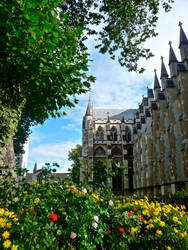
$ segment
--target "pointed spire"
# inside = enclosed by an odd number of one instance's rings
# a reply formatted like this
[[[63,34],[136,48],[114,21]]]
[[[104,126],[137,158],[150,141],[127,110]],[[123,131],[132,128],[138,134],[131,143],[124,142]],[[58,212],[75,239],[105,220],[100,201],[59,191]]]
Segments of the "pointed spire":
[[[37,162],[35,162],[34,169],[33,168],[33,173],[36,173],[37,171]]]
[[[180,37],[179,48],[180,48],[182,44],[188,44],[188,40],[182,27],[182,23],[180,22],[179,21],[180,31]]]
[[[107,111],[107,122],[110,123],[109,111],[108,113]]]
[[[160,86],[159,81],[157,76],[156,69],[154,69],[155,74],[154,81],[154,90],[158,88],[159,90],[160,88]]]
[[[86,112],[86,116],[92,116],[93,114],[93,109],[91,101],[91,96],[89,96],[89,101]]]
[[[163,57],[161,55],[161,80],[163,77],[167,78],[168,76],[168,75],[165,65],[163,61]]]
[[[169,41],[170,48],[169,53],[169,65],[173,62],[178,62],[178,61],[175,54],[173,48],[172,47],[172,43],[173,42]]]
[[[121,122],[124,123],[125,121],[124,116],[124,112],[122,113]]]

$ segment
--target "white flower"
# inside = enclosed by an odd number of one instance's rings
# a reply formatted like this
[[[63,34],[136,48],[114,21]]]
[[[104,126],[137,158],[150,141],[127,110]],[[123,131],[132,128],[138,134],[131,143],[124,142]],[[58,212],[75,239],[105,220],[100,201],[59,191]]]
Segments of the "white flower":
[[[98,222],[99,221],[99,217],[98,216],[94,216],[93,218],[95,222]]]
[[[84,196],[87,192],[86,188],[85,187],[82,191],[82,193]]]
[[[109,202],[109,206],[113,206],[113,201],[111,199]]]
[[[92,225],[95,229],[99,226],[98,225],[96,222],[93,222]]]

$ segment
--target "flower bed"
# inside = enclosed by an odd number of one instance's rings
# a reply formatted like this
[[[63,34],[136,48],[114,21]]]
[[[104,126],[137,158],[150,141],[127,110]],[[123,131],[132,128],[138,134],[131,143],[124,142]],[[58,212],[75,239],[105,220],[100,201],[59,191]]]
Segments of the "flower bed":
[[[174,206],[160,202],[149,202],[147,197],[141,198],[134,196],[125,198],[120,201],[110,193],[103,189],[94,192],[88,188],[78,188],[75,186],[57,182],[51,183],[47,182],[43,184],[25,185],[14,187],[14,191],[4,199],[0,198],[2,206],[7,206],[7,217],[11,210],[17,214],[18,221],[15,221],[9,231],[6,227],[1,227],[0,235],[1,243],[5,249],[16,249],[17,245],[19,249],[183,249],[188,249],[188,238],[187,229],[188,215],[185,211],[185,206]],[[0,221],[4,217],[0,215]]]

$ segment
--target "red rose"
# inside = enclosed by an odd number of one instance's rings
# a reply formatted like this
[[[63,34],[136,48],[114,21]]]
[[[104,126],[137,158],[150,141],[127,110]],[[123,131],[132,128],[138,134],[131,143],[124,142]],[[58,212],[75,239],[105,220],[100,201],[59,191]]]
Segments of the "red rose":
[[[132,211],[135,212],[137,210],[134,208],[132,208]]]
[[[143,216],[140,216],[140,219],[144,220]]]
[[[111,230],[109,229],[107,230],[108,234],[111,234]]]
[[[52,221],[57,221],[57,215],[52,213],[53,214],[49,214],[49,220]]]
[[[130,211],[128,214],[129,217],[133,215]]]
[[[125,232],[125,229],[122,227],[121,226],[118,230],[121,232]]]

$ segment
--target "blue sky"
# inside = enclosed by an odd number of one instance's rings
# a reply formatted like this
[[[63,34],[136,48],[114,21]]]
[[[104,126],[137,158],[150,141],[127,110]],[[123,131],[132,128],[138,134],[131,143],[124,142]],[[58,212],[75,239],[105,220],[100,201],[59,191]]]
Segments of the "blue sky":
[[[179,49],[178,51],[179,37],[179,28],[178,24],[181,20],[185,32],[188,37],[188,18],[187,14],[188,6],[188,0],[176,0],[170,13],[166,13],[162,10],[160,13],[157,28],[159,34],[158,37],[152,38],[144,45],[151,49],[155,56],[151,59],[147,61],[143,60],[140,61],[140,65],[144,66],[147,70],[141,75],[131,72],[127,72],[127,70],[119,65],[118,62],[111,60],[108,55],[101,55],[94,49],[94,45],[91,39],[87,41],[88,50],[91,55],[92,62],[90,64],[90,69],[89,73],[93,74],[96,78],[96,82],[91,87],[91,92],[80,96],[78,105],[73,109],[66,110],[68,115],[58,119],[50,119],[45,122],[43,126],[39,125],[32,128],[32,133],[30,136],[28,166],[28,170],[32,171],[35,161],[39,168],[43,166],[45,162],[57,162],[61,166],[58,170],[58,172],[67,172],[67,169],[70,167],[71,163],[67,158],[69,150],[77,144],[81,144],[81,132],[82,118],[85,113],[90,93],[94,107],[95,108],[103,108],[107,107],[114,108],[123,108],[127,109],[132,108],[137,108],[142,96],[146,94],[147,86],[152,88],[153,84],[154,67],[156,68],[159,76],[160,76],[160,57],[164,55],[164,60],[166,67],[168,66],[169,40],[172,40],[172,45],[176,53],[177,58],[180,60]]]

